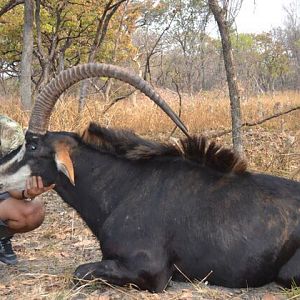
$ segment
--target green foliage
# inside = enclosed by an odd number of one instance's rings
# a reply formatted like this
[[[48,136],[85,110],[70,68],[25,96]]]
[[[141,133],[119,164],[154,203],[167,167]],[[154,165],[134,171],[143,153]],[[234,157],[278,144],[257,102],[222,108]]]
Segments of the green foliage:
[[[243,34],[233,35],[231,36],[232,46],[235,49],[241,52],[244,51],[253,51],[253,49],[255,46],[255,35],[242,33]]]
[[[295,41],[295,45],[297,49],[298,48],[300,51],[300,39],[299,39]]]
[[[278,79],[282,80],[285,75],[289,74],[291,68],[288,53],[284,44],[280,39],[278,39],[274,33],[268,32],[269,33],[255,34],[234,34],[231,39],[235,57],[236,64],[241,66],[239,68],[239,80],[249,82],[249,78],[255,78],[255,84],[260,86],[262,90],[268,91],[269,90],[273,90],[275,81]]]
[[[15,9],[10,11],[1,17],[0,26],[0,60],[6,60],[14,62],[19,60],[21,55],[22,47],[23,18],[19,16],[23,16],[23,6],[17,6]],[[2,7],[6,1],[0,0],[0,6]]]
[[[144,0],[131,0],[121,5],[110,21],[106,36],[95,57],[96,61],[138,66],[142,72],[150,52],[150,70],[145,72],[151,73],[152,79],[157,78],[157,83],[173,89],[172,77],[181,83],[181,89],[188,91],[196,91],[224,86],[224,65],[221,57],[222,47],[220,39],[209,36],[207,24],[212,17],[207,5],[207,1],[201,0]],[[37,39],[37,26],[34,30],[35,40],[34,48],[33,75],[35,81],[39,81],[43,64],[50,62],[51,66],[48,71],[50,79],[54,72],[78,63],[87,62],[96,33],[98,23],[103,14],[107,0],[78,0],[74,1],[46,0],[41,3],[40,13],[41,33],[41,49],[39,49]],[[273,32],[260,34],[237,34],[232,30],[231,35],[234,59],[236,64],[239,80],[244,83],[245,88],[267,91],[277,84],[283,86],[287,80],[291,82],[297,82],[299,71],[298,65],[300,49],[299,28],[282,30],[281,34]],[[19,5],[2,16],[0,22],[0,63],[5,70],[18,76],[18,71],[22,48],[23,14],[23,5]],[[1,8],[8,0],[0,0]]]
[[[269,33],[264,33],[256,36],[256,47],[260,61],[259,60],[263,72],[268,73],[271,78],[276,78],[284,74],[288,73],[289,69],[289,61],[288,56],[285,50],[283,45],[277,40],[273,39],[272,35]]]
[[[256,64],[259,64],[261,67],[261,71],[269,74],[272,78],[276,78],[288,72],[289,68],[289,59],[283,44],[272,36],[271,33],[263,33],[261,34],[240,34],[233,38],[232,39],[232,45],[236,52],[245,54],[246,53],[252,54],[252,58],[256,60]]]
[[[80,62],[86,62],[92,44],[96,33],[98,21],[102,15],[107,1],[101,0],[91,0],[87,1],[83,0],[70,1],[52,0],[42,1],[40,12],[41,36],[42,50],[38,48],[36,26],[35,29],[35,43],[34,47],[36,55],[41,50],[46,60],[52,49],[53,55],[52,70],[55,70],[58,64],[58,55],[63,52],[65,67]],[[109,61],[111,58],[115,49],[116,38],[118,38],[118,46],[122,51],[116,51],[115,61],[122,61],[133,56],[135,52],[135,48],[131,45],[131,33],[135,24],[138,14],[135,4],[129,4],[125,11],[123,6],[120,7],[110,22],[105,42],[96,57],[96,61]],[[0,25],[0,60],[10,64],[18,63],[21,57],[22,45],[23,15],[23,5],[19,5],[1,17]],[[35,59],[35,69],[38,74],[40,68],[39,61]],[[0,6],[3,6],[6,0],[0,0]],[[120,22],[124,23],[120,28]]]

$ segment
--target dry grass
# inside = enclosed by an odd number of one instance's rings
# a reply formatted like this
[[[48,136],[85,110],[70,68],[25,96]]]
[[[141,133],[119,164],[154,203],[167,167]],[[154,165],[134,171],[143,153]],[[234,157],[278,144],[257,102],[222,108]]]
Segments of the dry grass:
[[[157,135],[157,133],[164,135],[170,132],[173,124],[157,106],[147,99],[144,95],[140,94],[135,102],[128,100],[124,100],[119,102],[104,115],[102,113],[105,106],[100,97],[96,97],[90,98],[83,112],[79,117],[77,112],[78,108],[78,103],[76,99],[68,97],[59,99],[51,119],[50,130],[75,130],[92,120],[99,122],[108,126],[127,127],[146,135]],[[191,98],[187,95],[183,95],[182,113],[182,119],[188,126],[191,133],[201,133],[206,131],[226,129],[230,127],[230,121],[229,100],[225,97],[221,98],[216,96],[215,93],[207,94],[203,93]],[[278,93],[272,96],[266,95],[257,96],[241,102],[243,117],[244,121],[252,121],[296,105],[300,105],[300,93],[292,92],[286,92],[282,93]],[[28,119],[28,114],[23,112],[20,107],[18,100],[8,98],[4,99],[0,98],[1,108],[1,113],[8,115],[26,126]],[[285,130],[294,129],[299,116],[299,112],[266,122],[263,128]],[[176,112],[178,109],[178,99],[175,92],[158,90],[163,97]]]
[[[97,242],[78,216],[60,200],[54,193],[43,195],[47,203],[47,216],[43,225],[38,229],[27,234],[16,236],[14,244],[21,261],[16,267],[0,266],[1,281],[0,288],[0,299],[143,299],[258,299],[268,291],[278,292],[278,288],[272,286],[264,289],[240,290],[235,290],[207,287],[203,284],[189,284],[175,285],[167,290],[165,294],[157,295],[126,288],[112,287],[102,284],[91,283],[84,287],[74,287],[70,282],[71,275],[77,265],[84,262],[99,260],[100,256]],[[129,100],[118,103],[103,116],[104,104],[95,97],[89,100],[82,114],[78,117],[76,100],[69,98],[60,99],[51,118],[50,130],[59,130],[78,131],[90,121],[96,121],[106,126],[128,128],[144,136],[156,139],[167,139],[173,127],[172,122],[153,104],[143,96],[139,94],[136,104]],[[258,126],[244,129],[245,152],[251,169],[284,176],[290,179],[299,167],[300,147],[300,111],[296,111]],[[208,134],[230,128],[229,102],[227,98],[221,97],[216,93],[198,94],[192,100],[183,94],[182,118],[192,133],[203,133]],[[286,92],[270,96],[266,95],[249,99],[242,103],[243,121],[254,121],[276,112],[293,106],[300,105],[300,93]],[[25,127],[28,122],[28,114],[22,111],[18,101],[10,99],[1,100],[1,114],[6,114],[18,121]],[[159,91],[176,112],[178,108],[177,95],[169,91]],[[230,146],[230,135],[226,135],[216,140]],[[177,130],[174,137],[183,136]],[[300,173],[295,178],[300,180]]]
[[[96,121],[105,126],[112,127],[128,128],[146,137],[163,140],[167,139],[174,125],[157,106],[140,94],[135,104],[129,100],[122,101],[113,106],[107,113],[103,114],[105,104],[95,97],[89,100],[80,116],[77,114],[78,105],[75,98],[63,98],[57,104],[50,122],[50,130],[56,130],[79,131],[91,121]],[[291,113],[269,121],[259,126],[243,129],[244,135],[245,152],[251,169],[281,175],[290,178],[299,166],[300,140],[300,110]],[[231,121],[228,98],[221,97],[214,93],[204,93],[193,97],[192,99],[183,94],[182,118],[192,134],[210,134],[230,128]],[[295,92],[276,93],[272,96],[266,95],[252,98],[242,102],[243,121],[255,121],[278,112],[300,104],[300,94]],[[9,115],[26,127],[28,123],[28,113],[24,113],[20,108],[19,102],[9,99],[1,100],[1,113]],[[159,92],[175,111],[178,111],[178,104],[177,95],[169,91],[161,91]],[[220,143],[231,146],[231,138],[229,134],[217,139]],[[176,131],[175,137],[183,136],[180,132]]]

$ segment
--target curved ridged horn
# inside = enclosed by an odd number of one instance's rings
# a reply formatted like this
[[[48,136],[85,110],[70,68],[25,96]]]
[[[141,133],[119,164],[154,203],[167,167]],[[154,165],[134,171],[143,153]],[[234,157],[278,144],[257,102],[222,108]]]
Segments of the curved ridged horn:
[[[131,85],[142,92],[157,104],[173,121],[184,133],[187,137],[189,135],[186,127],[183,123],[169,106],[154,90],[149,83],[138,76],[122,68],[113,65],[96,63],[89,63],[87,64],[79,65],[68,69],[62,72],[48,83],[37,97],[31,116],[29,123],[28,132],[29,132],[35,135],[44,135],[48,129],[49,119],[54,106],[60,95],[68,88],[74,84],[84,79],[103,76],[117,79]]]

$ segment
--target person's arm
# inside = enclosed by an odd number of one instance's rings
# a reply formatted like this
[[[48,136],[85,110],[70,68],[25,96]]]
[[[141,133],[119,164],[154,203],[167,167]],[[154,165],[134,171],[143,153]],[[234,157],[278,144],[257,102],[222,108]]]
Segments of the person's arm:
[[[18,199],[20,200],[25,199],[22,195],[23,191],[13,190],[9,191],[8,192],[12,198]]]
[[[51,189],[55,186],[54,184],[47,187],[44,187],[42,179],[40,176],[32,176],[27,180],[26,185],[26,189],[23,191],[12,190],[7,192],[12,196],[12,197],[21,200],[28,199],[32,199],[41,194]]]

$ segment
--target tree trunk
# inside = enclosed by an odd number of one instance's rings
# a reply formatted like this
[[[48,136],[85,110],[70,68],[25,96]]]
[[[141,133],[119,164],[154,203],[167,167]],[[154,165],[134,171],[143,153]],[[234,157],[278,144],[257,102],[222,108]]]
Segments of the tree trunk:
[[[107,32],[109,23],[112,17],[116,12],[122,3],[126,1],[127,0],[121,0],[117,2],[114,4],[112,4],[113,0],[109,0],[104,9],[104,11],[100,19],[98,19],[98,22],[96,34],[89,54],[88,60],[89,64],[90,62],[94,62],[95,60],[96,55],[103,42]],[[79,95],[79,103],[78,112],[80,113],[83,109],[89,87],[89,80],[83,80],[81,84]]]
[[[223,8],[220,7],[217,0],[208,0],[209,7],[213,14],[218,26],[221,38],[222,43],[223,55],[226,73],[229,92],[230,100],[231,111],[232,125],[232,133],[233,147],[239,154],[243,155],[243,150],[241,128],[241,119],[240,98],[235,69],[233,59],[232,49],[230,37],[230,25],[226,19],[227,11],[227,5]]]
[[[59,61],[58,66],[58,71],[59,73],[63,71],[64,71],[65,67],[65,63],[64,58],[65,53],[61,51],[59,54],[58,61]]]
[[[30,110],[32,105],[32,101],[31,78],[32,69],[33,43],[33,30],[34,8],[34,0],[25,0],[24,11],[24,19],[23,42],[23,46],[21,62],[20,87],[20,91],[22,107],[26,110]]]

